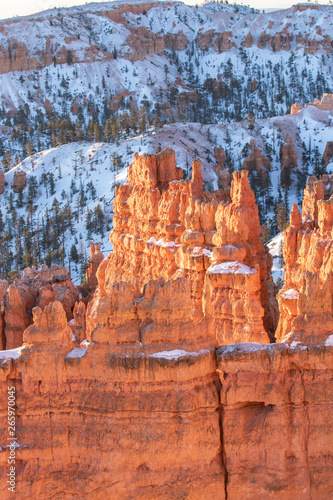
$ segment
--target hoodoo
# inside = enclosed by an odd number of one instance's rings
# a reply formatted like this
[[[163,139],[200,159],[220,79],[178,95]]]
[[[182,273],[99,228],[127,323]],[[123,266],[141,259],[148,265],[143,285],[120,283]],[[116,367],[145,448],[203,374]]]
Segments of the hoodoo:
[[[87,313],[88,337],[91,341],[111,341],[138,344],[165,343],[178,344],[184,342],[195,345],[199,343],[214,345],[235,342],[269,342],[268,332],[273,335],[275,329],[269,317],[268,305],[269,291],[273,290],[270,272],[272,263],[266,247],[261,244],[259,217],[254,195],[249,186],[247,172],[234,173],[231,191],[204,192],[200,160],[193,162],[191,181],[181,181],[182,171],[175,165],[175,153],[169,148],[156,155],[136,156],[129,169],[128,182],[120,187],[114,202],[114,230],[110,237],[115,249],[101,265],[98,275],[99,287]],[[128,337],[118,338],[119,322],[125,319],[132,327],[127,329]],[[116,305],[111,305],[114,296],[118,297]]]

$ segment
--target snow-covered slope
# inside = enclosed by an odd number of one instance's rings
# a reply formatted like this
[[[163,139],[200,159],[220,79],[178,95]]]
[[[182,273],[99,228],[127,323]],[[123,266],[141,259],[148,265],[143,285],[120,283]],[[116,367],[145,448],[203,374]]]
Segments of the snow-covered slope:
[[[117,115],[120,99],[114,104],[114,97],[125,92],[119,112],[130,112],[133,106],[138,109],[144,106],[151,124],[157,116],[162,122],[193,121],[204,123],[221,123],[244,120],[250,112],[258,119],[287,114],[295,101],[309,102],[333,90],[332,69],[333,7],[304,4],[287,9],[263,14],[247,7],[229,4],[207,3],[201,6],[191,6],[178,2],[136,2],[126,1],[91,4],[65,9],[54,9],[31,16],[3,21],[0,25],[0,125],[8,125],[8,134],[3,136],[4,144],[0,155],[7,149],[22,158],[26,155],[24,139],[30,140],[35,151],[52,146],[52,132],[47,128],[52,114],[61,119],[68,119],[75,125],[79,119],[85,132],[92,117],[103,127],[112,112]],[[18,136],[11,127],[18,125],[25,130]]]
[[[127,167],[133,159],[134,153],[154,153],[169,146],[176,151],[176,162],[188,178],[191,174],[191,163],[195,157],[201,158],[206,190],[218,189],[217,177],[213,167],[216,160],[214,156],[214,145],[226,149],[230,170],[241,168],[252,138],[264,154],[270,151],[272,170],[267,173],[270,187],[264,189],[257,185],[252,173],[250,178],[254,185],[262,223],[271,224],[272,235],[276,234],[277,228],[274,222],[277,204],[281,201],[279,192],[280,164],[279,150],[287,134],[294,138],[295,151],[298,157],[298,168],[292,172],[293,184],[284,194],[283,198],[289,211],[293,202],[301,204],[302,192],[297,183],[298,173],[306,168],[309,174],[313,173],[315,166],[311,161],[305,165],[303,143],[308,148],[310,140],[313,151],[318,148],[319,156],[323,154],[326,143],[331,137],[331,122],[333,115],[331,111],[323,111],[311,106],[294,115],[256,121],[252,130],[247,122],[220,125],[202,125],[197,123],[165,125],[158,133],[152,133],[121,141],[117,144],[95,143],[73,143],[38,153],[26,159],[16,167],[5,174],[5,193],[0,196],[0,208],[5,225],[1,230],[0,241],[4,260],[0,264],[0,273],[9,270],[5,261],[6,251],[12,252],[11,269],[21,268],[17,260],[17,236],[21,233],[21,244],[24,251],[26,240],[37,265],[52,258],[52,262],[64,262],[70,269],[75,282],[80,281],[82,263],[89,257],[89,240],[101,241],[103,254],[107,254],[112,248],[108,238],[112,225],[112,204],[115,183],[126,181]],[[45,243],[45,232],[53,233],[57,210],[66,212],[66,206],[71,209],[72,225],[61,226],[56,236]],[[27,175],[27,186],[21,195],[13,193],[11,188],[16,170],[24,170]],[[31,193],[30,183],[34,177],[37,188],[33,199],[34,213],[30,216],[28,204]],[[95,219],[98,204],[104,217],[102,230]],[[80,256],[78,262],[73,262],[72,246]],[[327,166],[328,173],[333,171],[333,162]],[[23,230],[19,223],[21,217],[25,220]],[[89,216],[93,222],[88,230]],[[4,239],[5,230],[11,235]],[[275,278],[281,277],[282,272],[277,272]],[[42,231],[46,224],[51,218],[51,223]],[[22,234],[25,230],[29,233],[29,237]],[[24,254],[22,268],[26,265]],[[65,251],[59,254],[59,248]]]

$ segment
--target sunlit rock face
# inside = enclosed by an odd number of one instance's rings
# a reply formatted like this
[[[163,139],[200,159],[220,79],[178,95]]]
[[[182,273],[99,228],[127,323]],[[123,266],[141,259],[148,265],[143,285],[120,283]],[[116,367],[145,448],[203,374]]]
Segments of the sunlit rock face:
[[[332,298],[333,288],[332,271],[333,265],[332,240],[333,217],[332,178],[325,174],[320,180],[313,176],[308,179],[304,195],[302,210],[302,215],[297,206],[293,205],[290,217],[290,225],[284,233],[285,283],[278,296],[281,315],[276,335],[278,341],[299,342],[304,344],[324,342],[333,334],[333,313]]]
[[[235,173],[231,188],[210,193],[204,191],[200,160],[193,161],[191,181],[181,180],[182,170],[175,165],[175,151],[167,149],[156,155],[136,156],[129,168],[128,182],[119,188],[114,203],[114,229],[110,237],[114,251],[102,263],[97,274],[99,286],[87,312],[87,339],[98,342],[142,344],[163,343],[177,344],[183,342],[195,345],[217,345],[234,342],[269,342],[269,334],[274,335],[277,312],[268,308],[270,284],[271,257],[261,242],[259,217],[254,195],[249,186],[247,172]],[[119,329],[125,333],[119,336]]]
[[[330,178],[321,180],[322,187],[309,180],[303,213],[316,214],[317,219],[304,222],[297,208],[293,207],[285,247],[289,248],[285,287],[291,284],[295,289],[283,289],[296,308],[282,309],[278,338],[287,342],[268,344],[279,316],[270,284],[271,259],[261,242],[258,211],[246,172],[234,173],[231,189],[204,193],[200,162],[194,161],[191,181],[181,180],[182,171],[176,167],[173,150],[164,150],[158,155],[136,156],[130,168],[128,182],[119,188],[114,205],[113,253],[101,261],[96,272],[98,286],[86,311],[84,301],[75,303],[71,319],[68,316],[68,305],[44,293],[37,307],[32,307],[32,322],[23,332],[23,346],[0,352],[0,408],[7,408],[8,387],[14,386],[16,395],[16,493],[18,498],[71,498],[128,500],[129,498],[172,500],[330,498],[333,494],[332,428],[330,416],[333,408],[332,384],[333,336],[308,334],[305,315],[297,302],[303,292],[307,301],[307,287],[303,290],[296,279],[301,273],[299,251],[289,245],[307,226],[311,238],[316,234],[324,249],[332,233],[331,201],[326,199]],[[0,413],[0,477],[6,477],[8,471],[8,413]],[[290,343],[282,331],[292,312],[300,322],[295,326],[296,337]],[[24,298],[17,287],[0,282],[0,295]],[[52,270],[40,270],[40,279],[61,282],[65,276],[49,277]],[[329,264],[316,264],[326,286]],[[6,500],[12,498],[5,482],[0,482],[0,496]],[[308,274],[313,293],[321,300],[318,283]],[[37,280],[38,271],[26,270],[25,280]],[[306,324],[300,334],[296,329],[301,321]],[[318,255],[320,243],[312,251]],[[98,255],[98,245],[91,250]]]

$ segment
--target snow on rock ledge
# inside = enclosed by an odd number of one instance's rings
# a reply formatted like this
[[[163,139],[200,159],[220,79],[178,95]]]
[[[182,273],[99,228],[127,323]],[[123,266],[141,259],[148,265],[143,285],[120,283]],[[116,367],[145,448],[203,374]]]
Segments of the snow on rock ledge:
[[[254,274],[258,273],[256,269],[251,268],[244,264],[236,261],[232,262],[225,262],[218,264],[212,265],[207,271],[207,273],[214,274]]]

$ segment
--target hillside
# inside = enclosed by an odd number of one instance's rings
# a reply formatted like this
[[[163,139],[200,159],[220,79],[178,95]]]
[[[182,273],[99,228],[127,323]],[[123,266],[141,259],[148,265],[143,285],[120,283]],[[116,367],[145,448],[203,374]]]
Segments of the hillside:
[[[252,125],[247,121],[227,125],[175,124],[166,125],[156,133],[151,133],[122,141],[118,144],[94,143],[72,143],[41,152],[27,158],[16,167],[5,174],[4,194],[0,195],[1,225],[1,254],[0,271],[4,277],[9,271],[43,263],[65,264],[70,270],[74,281],[78,284],[88,256],[87,252],[90,239],[102,242],[102,250],[105,255],[112,249],[109,239],[109,232],[112,227],[112,202],[114,195],[114,186],[126,180],[128,166],[133,160],[134,153],[154,153],[167,147],[175,149],[177,166],[182,167],[185,179],[191,176],[191,163],[197,157],[201,159],[205,190],[211,191],[223,186],[223,179],[230,183],[230,172],[246,167],[250,172],[250,183],[256,194],[261,223],[267,225],[266,241],[279,232],[278,205],[284,203],[286,213],[294,202],[301,204],[306,178],[323,168],[321,162],[327,143],[331,138],[331,126],[333,111],[322,111],[312,105],[296,114],[268,119],[257,120]],[[290,185],[281,190],[281,148],[286,147],[289,135],[293,142],[292,150],[296,156],[296,165],[289,166]],[[27,173],[27,187],[20,193],[14,194],[12,188],[14,176],[19,170]],[[255,142],[255,154],[251,163],[251,140]],[[333,173],[333,163],[328,163],[326,169],[327,173]]]
[[[4,194],[0,195],[0,275],[5,278],[10,271],[44,263],[65,264],[78,284],[87,264],[87,250],[91,239],[101,241],[104,254],[113,249],[107,238],[112,225],[112,204],[115,184],[125,181],[134,153],[155,153],[168,146],[175,150],[177,165],[182,168],[186,178],[190,177],[192,160],[201,158],[205,188],[209,191],[228,187],[232,172],[244,168],[248,170],[250,183],[255,192],[265,243],[285,228],[292,202],[301,204],[307,176],[332,172],[333,145],[331,139],[333,102],[330,93],[318,102],[324,93],[332,91],[332,43],[333,7],[302,3],[289,9],[263,14],[248,7],[210,2],[196,7],[177,2],[133,2],[98,3],[65,9],[54,9],[30,16],[0,21],[0,157],[5,175]],[[12,187],[15,171],[27,173],[27,187],[14,195]],[[301,109],[306,103],[315,101],[315,105]]]
[[[107,2],[66,9],[54,9],[31,16],[2,21],[0,25],[0,80],[1,96],[0,123],[3,127],[1,154],[8,150],[11,154],[11,162],[16,162],[33,152],[78,139],[114,141],[128,135],[134,135],[150,126],[157,127],[162,123],[182,122],[221,123],[245,120],[250,112],[257,119],[287,114],[294,102],[309,102],[332,90],[332,35],[333,7],[302,3],[289,9],[264,14],[243,6],[214,3],[207,3],[201,6],[191,6],[178,2]]]

